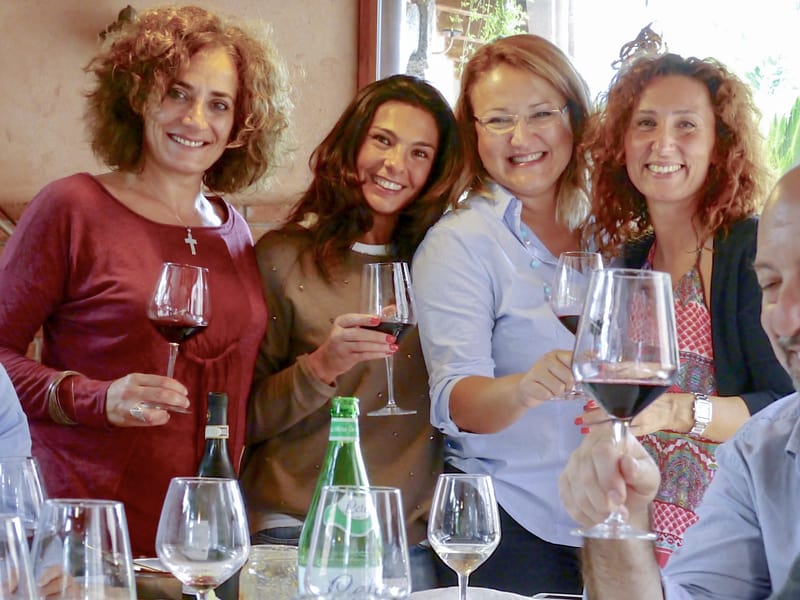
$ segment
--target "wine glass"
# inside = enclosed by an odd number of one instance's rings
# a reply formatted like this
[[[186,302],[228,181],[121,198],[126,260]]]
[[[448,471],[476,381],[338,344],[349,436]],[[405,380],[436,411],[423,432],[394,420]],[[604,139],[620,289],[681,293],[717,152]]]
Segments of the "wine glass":
[[[33,600],[37,598],[30,560],[29,547],[26,541],[23,526],[19,516],[12,514],[0,514],[0,600]]]
[[[341,486],[323,486],[308,552],[308,561],[303,573],[299,573],[302,583],[302,592],[312,597],[337,598],[352,598],[365,596],[378,599],[407,598],[411,590],[410,565],[400,489],[392,487]]]
[[[576,251],[568,251],[560,254],[550,292],[549,302],[554,313],[561,323],[574,335],[577,330],[585,299],[588,291],[591,273],[596,270],[603,268],[602,257],[598,252]],[[573,385],[572,389],[560,396],[553,398],[564,400],[574,399],[579,400],[587,397]]]
[[[394,262],[392,263],[372,263],[364,265],[362,273],[361,294],[361,312],[381,316],[381,321],[377,326],[363,328],[380,331],[395,336],[399,344],[403,336],[411,330],[416,323],[416,312],[408,265],[404,262]],[[406,415],[416,414],[416,410],[405,409],[398,406],[395,401],[393,379],[393,357],[390,353],[385,359],[388,396],[387,404],[379,410],[369,412],[368,416]]]
[[[466,600],[469,574],[482,564],[494,551],[500,542],[501,533],[498,509],[491,477],[486,475],[455,473],[446,473],[439,475],[434,493],[428,524],[428,539],[437,555],[458,575],[459,594],[460,600]]]
[[[119,501],[79,499],[51,499],[45,501],[39,526],[35,535],[32,552],[33,574],[41,596],[82,600],[117,599],[136,600],[136,590],[128,529],[123,505]]]
[[[233,576],[247,560],[250,546],[244,504],[237,480],[224,478],[176,477],[171,480],[162,508],[156,536],[156,551],[159,559],[182,584],[195,593],[198,600],[205,600],[209,592]]]
[[[670,387],[677,375],[679,360],[671,279],[669,273],[632,269],[607,269],[594,272],[578,331],[572,365],[575,377],[611,417],[615,444],[622,455],[631,420]],[[655,534],[635,528],[626,522],[617,506],[604,522],[589,528],[576,529],[573,533],[587,537],[607,539],[655,539]]]
[[[162,266],[147,312],[150,321],[169,344],[169,355],[166,376],[172,378],[180,344],[207,327],[210,316],[210,304],[208,288],[208,270],[202,267],[166,262]],[[177,407],[148,404],[151,408],[162,408],[176,412],[190,412],[189,410]]]
[[[21,524],[30,548],[39,522],[42,505],[46,497],[41,475],[36,459],[32,457],[3,457],[0,461],[0,513],[14,514],[20,517]]]

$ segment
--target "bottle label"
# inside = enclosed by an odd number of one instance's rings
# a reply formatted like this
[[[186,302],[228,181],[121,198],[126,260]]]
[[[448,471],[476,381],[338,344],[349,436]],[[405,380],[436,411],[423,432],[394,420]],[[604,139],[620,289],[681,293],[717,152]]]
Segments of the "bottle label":
[[[331,417],[331,427],[329,440],[339,442],[351,442],[358,441],[358,425],[357,420],[351,418],[335,417]]]
[[[229,425],[206,425],[205,432],[205,439],[229,439]]]
[[[351,497],[344,497],[334,505],[326,507],[323,518],[328,525],[352,537],[361,538],[365,537],[374,529],[373,525],[376,518],[374,507],[366,502],[366,497]]]

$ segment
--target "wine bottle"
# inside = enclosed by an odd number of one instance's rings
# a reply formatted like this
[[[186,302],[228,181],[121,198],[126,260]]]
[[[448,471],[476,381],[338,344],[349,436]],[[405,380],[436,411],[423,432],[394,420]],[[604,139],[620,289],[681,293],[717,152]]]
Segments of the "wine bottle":
[[[298,544],[298,591],[300,596],[306,593],[304,580],[312,531],[317,513],[322,487],[326,485],[350,485],[369,486],[368,478],[359,443],[358,414],[359,416],[358,398],[337,396],[331,399],[331,421],[328,445],[322,466],[303,526]]]
[[[236,478],[236,474],[229,456],[228,445],[229,429],[227,423],[227,417],[228,397],[226,393],[216,392],[209,392],[207,402],[207,422],[205,430],[205,449],[197,473],[200,477]],[[219,600],[238,600],[238,585],[239,573],[237,572],[215,589],[214,593]]]

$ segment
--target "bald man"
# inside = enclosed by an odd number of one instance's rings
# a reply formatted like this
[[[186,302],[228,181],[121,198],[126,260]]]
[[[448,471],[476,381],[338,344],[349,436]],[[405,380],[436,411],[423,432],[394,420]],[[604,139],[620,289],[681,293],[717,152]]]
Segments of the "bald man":
[[[683,546],[676,551],[662,574],[658,568],[651,542],[636,540],[584,540],[583,565],[587,597],[591,600],[736,600],[764,599],[785,585],[791,585],[790,571],[794,558],[800,555],[800,396],[795,393],[776,402],[754,415],[716,454],[719,469],[698,510],[699,521],[687,531]],[[793,379],[795,389],[800,390],[800,166],[783,176],[771,193],[759,223],[757,251],[754,267],[763,294],[761,320],[777,358]],[[586,526],[602,521],[616,502],[624,505],[632,523],[648,529],[650,504],[659,487],[659,470],[633,435],[628,438],[627,453],[621,459],[613,447],[608,431],[597,427],[573,453],[559,481],[562,500],[571,517]]]

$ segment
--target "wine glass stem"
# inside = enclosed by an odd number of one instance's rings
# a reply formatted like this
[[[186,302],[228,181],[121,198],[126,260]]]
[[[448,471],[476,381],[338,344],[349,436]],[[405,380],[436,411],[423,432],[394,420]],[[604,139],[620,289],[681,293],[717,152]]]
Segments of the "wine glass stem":
[[[197,600],[207,600],[209,591],[204,591],[198,590],[195,592]]]
[[[179,343],[169,342],[169,355],[167,371],[167,377],[173,378],[174,370],[179,348]]]
[[[612,418],[612,433],[615,446],[621,456],[625,453],[627,433],[630,425],[630,420],[624,419]],[[608,522],[613,522],[619,525],[625,525],[626,521],[620,511],[620,506],[616,505],[605,521]]]
[[[468,575],[464,575],[458,572],[459,599],[460,600],[466,600],[467,598],[468,579]]]
[[[393,355],[389,355],[385,357],[385,361],[387,374],[387,385],[388,397],[387,406],[391,407],[396,406],[394,395],[393,376]]]

